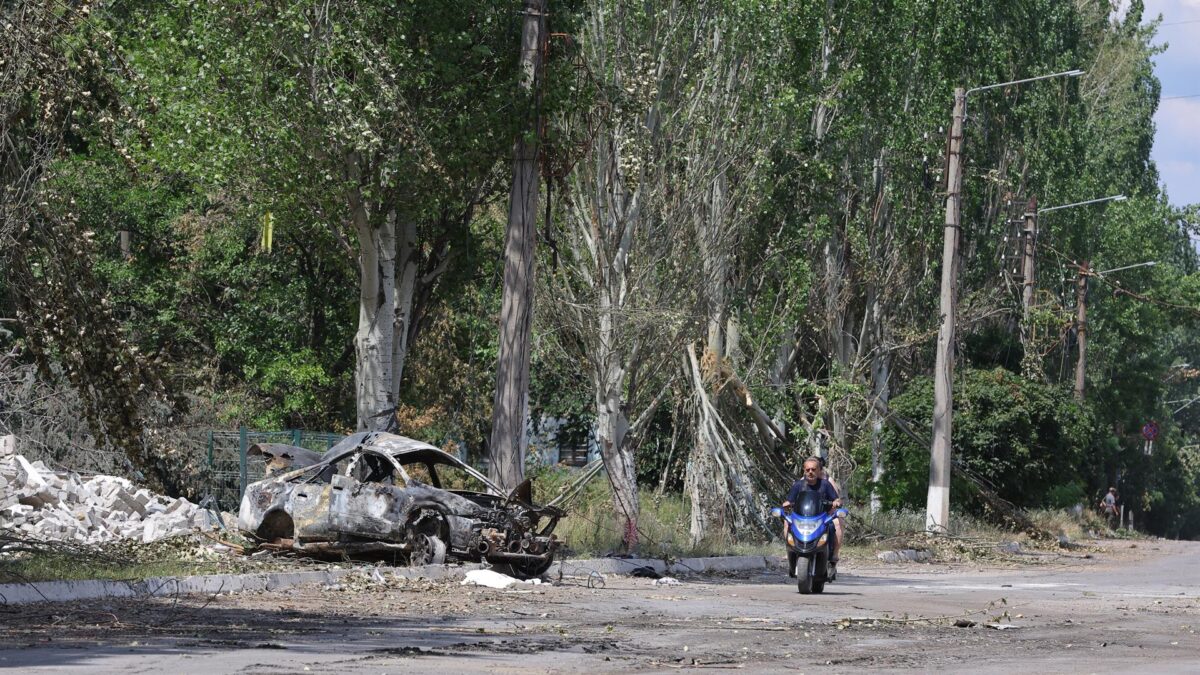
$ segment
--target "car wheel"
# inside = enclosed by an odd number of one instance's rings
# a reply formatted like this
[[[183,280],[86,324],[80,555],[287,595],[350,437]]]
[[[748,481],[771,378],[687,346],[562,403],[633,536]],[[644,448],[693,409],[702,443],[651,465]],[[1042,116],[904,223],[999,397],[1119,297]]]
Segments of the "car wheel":
[[[446,546],[440,538],[434,535],[416,534],[412,540],[412,547],[409,557],[409,566],[418,566],[444,564],[446,557]]]

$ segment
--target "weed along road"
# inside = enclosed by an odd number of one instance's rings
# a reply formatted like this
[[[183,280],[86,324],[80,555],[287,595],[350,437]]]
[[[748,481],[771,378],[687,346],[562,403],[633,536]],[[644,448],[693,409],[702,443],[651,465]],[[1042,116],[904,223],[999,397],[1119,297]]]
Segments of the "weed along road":
[[[1099,672],[1110,671],[1195,672],[1200,669],[1200,542],[1105,541],[1081,553],[1014,556],[1012,560],[965,564],[882,563],[876,560],[844,560],[839,579],[820,595],[800,596],[781,568],[738,575],[684,577],[676,581],[609,575],[601,581],[580,568],[552,583],[515,585],[504,590],[461,585],[460,581],[355,575],[335,584],[301,586],[277,591],[30,605],[0,609],[0,668],[23,672],[137,673],[288,672],[670,672],[697,667],[772,672],[842,672],[868,670],[1007,672]]]

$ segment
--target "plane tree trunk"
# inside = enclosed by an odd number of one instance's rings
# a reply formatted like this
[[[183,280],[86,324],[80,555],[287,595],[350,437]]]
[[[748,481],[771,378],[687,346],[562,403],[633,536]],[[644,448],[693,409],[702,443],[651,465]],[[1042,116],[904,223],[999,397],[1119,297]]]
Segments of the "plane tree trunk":
[[[492,479],[506,489],[514,489],[524,478],[524,465],[528,442],[526,433],[534,292],[534,264],[537,214],[539,197],[538,168],[540,115],[537,88],[542,58],[541,45],[544,40],[546,0],[525,0],[520,60],[521,75],[520,92],[527,104],[526,121],[515,143],[509,214],[506,232],[502,303],[499,331],[499,345],[490,444],[491,458],[490,471]]]

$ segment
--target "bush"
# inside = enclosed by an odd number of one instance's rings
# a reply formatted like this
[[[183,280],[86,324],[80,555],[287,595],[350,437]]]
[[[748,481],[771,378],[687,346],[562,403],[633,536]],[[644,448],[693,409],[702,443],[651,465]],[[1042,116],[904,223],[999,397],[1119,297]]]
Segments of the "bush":
[[[1056,507],[1072,505],[1082,499],[1086,449],[1092,446],[1093,426],[1089,412],[1074,401],[1067,390],[1027,380],[1003,368],[988,370],[964,370],[955,383],[955,413],[952,439],[956,462],[992,486],[1000,496],[1022,507]],[[929,448],[889,427],[884,430],[886,481],[878,486],[885,508],[922,508],[928,492]],[[890,401],[893,411],[908,420],[921,421],[932,419],[933,388],[931,379],[923,378],[911,381],[907,390]],[[952,484],[952,503],[976,514],[982,510],[974,490],[957,476]]]
[[[1087,498],[1085,484],[1079,480],[1075,480],[1051,487],[1046,496],[1045,505],[1053,509],[1068,509],[1080,503],[1086,508],[1091,500]]]

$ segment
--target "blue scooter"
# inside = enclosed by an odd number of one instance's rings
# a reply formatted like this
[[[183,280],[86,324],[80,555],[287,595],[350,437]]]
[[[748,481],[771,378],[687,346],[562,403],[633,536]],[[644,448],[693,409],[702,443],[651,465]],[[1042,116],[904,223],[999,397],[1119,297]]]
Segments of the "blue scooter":
[[[787,509],[776,507],[771,510],[771,515],[781,518],[786,524],[786,540],[789,570],[789,575],[797,578],[798,589],[801,594],[822,593],[826,583],[836,580],[836,565],[830,564],[834,548],[835,531],[833,522],[836,517],[845,517],[849,512],[841,507],[834,513],[829,513],[830,502],[823,500],[819,492],[807,491],[801,493],[799,500]]]

